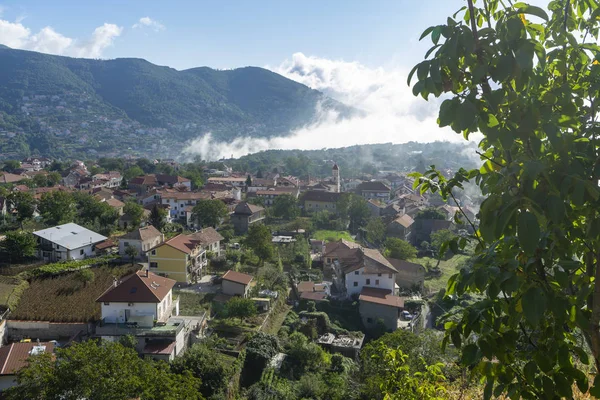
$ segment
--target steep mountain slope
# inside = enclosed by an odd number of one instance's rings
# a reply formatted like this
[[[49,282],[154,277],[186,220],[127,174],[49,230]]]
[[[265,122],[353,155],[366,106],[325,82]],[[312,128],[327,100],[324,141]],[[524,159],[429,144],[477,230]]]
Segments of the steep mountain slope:
[[[222,139],[248,135],[266,137],[284,134],[314,120],[317,104],[321,103],[325,109],[336,109],[343,117],[355,111],[327,97],[321,93],[263,68],[249,67],[232,70],[219,70],[203,67],[180,71],[167,67],[155,65],[141,59],[92,60],[64,57],[11,49],[1,45],[0,50],[0,129],[15,135],[11,137],[13,143],[21,141],[18,146],[12,146],[0,137],[0,152],[25,152],[37,148],[40,152],[59,151],[62,138],[74,138],[87,148],[102,153],[120,149],[125,145],[134,149],[143,147],[134,136],[158,133],[157,138],[181,141],[209,132]],[[117,137],[119,143],[102,143],[101,135]],[[39,148],[40,137],[51,143]]]

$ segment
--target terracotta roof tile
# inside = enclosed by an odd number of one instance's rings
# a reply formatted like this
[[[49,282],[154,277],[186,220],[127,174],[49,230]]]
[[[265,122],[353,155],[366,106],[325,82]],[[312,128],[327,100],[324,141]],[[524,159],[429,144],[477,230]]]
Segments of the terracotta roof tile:
[[[0,375],[14,375],[21,369],[27,365],[27,359],[31,354],[33,349],[38,346],[37,342],[32,342],[28,343],[14,343],[0,348]],[[53,353],[54,349],[54,343],[50,342],[42,342],[38,345],[46,347],[42,350],[46,353]]]
[[[359,297],[359,301],[363,301],[398,308],[404,308],[404,298],[392,295],[389,290],[376,288],[367,287],[363,287],[363,288]]]
[[[230,270],[229,270],[223,275],[222,279],[242,284],[247,285],[253,280],[253,277],[250,275]]]
[[[168,278],[162,277],[151,272],[146,276],[146,271],[139,271],[126,277],[122,280],[105,291],[96,301],[99,302],[110,302],[155,303],[161,302],[173,287],[177,281]]]

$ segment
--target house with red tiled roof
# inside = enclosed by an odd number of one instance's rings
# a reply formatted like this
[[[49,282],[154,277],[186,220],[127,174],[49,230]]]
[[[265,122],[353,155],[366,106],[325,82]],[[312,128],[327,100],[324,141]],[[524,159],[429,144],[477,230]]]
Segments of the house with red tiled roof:
[[[364,287],[360,293],[359,298],[359,312],[364,325],[367,329],[376,327],[380,319],[388,330],[398,330],[401,313],[404,309],[404,298],[392,294],[389,290],[377,288]]]
[[[28,357],[46,353],[51,355],[54,351],[54,342],[37,342],[19,343],[14,343],[0,348],[0,392],[17,385],[16,378],[17,373],[28,364]]]
[[[102,320],[96,325],[95,336],[110,341],[118,341],[123,335],[134,335],[137,339],[136,350],[142,355],[171,362],[177,356],[186,350],[186,336],[189,332],[189,327],[184,318],[179,317],[179,300],[173,296],[172,290],[177,281],[153,273],[145,270],[134,273],[120,280],[116,280],[96,301],[101,304],[101,310]]]
[[[236,296],[247,297],[253,277],[250,275],[238,272],[232,270],[228,270],[222,277],[222,291],[224,295],[231,296]]]
[[[179,315],[178,304],[173,303],[172,289],[177,282],[172,279],[166,278],[145,270],[139,271],[113,283],[96,301],[101,304],[102,320],[107,323],[123,323],[137,320],[139,325],[146,323],[153,324],[154,320],[165,321],[173,315]]]
[[[345,292],[347,296],[358,295],[364,287],[371,287],[389,290],[393,294],[397,293],[396,277],[397,271],[393,264],[381,254],[378,250],[374,249],[365,248],[356,243],[341,240],[336,242],[332,242],[327,244],[323,255],[324,265],[333,269],[334,283],[335,287],[341,292]]]
[[[157,246],[164,241],[164,235],[152,225],[148,225],[134,230],[120,237],[119,238],[119,255],[124,258],[130,258],[127,254],[127,247],[131,246],[135,248],[137,252],[136,259],[146,261],[147,257],[146,252],[151,249]]]
[[[170,277],[179,282],[185,282],[189,283],[195,281],[202,275],[202,270],[208,264],[207,253],[210,252],[219,257],[221,253],[220,247],[220,243],[224,238],[213,228],[205,228],[195,233],[188,235],[181,234],[159,244],[146,252],[148,258],[150,270],[158,274]]]

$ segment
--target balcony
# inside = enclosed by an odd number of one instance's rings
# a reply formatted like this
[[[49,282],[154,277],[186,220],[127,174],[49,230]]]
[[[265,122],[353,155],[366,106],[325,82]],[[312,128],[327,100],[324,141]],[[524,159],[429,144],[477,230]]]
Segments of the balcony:
[[[151,327],[145,327],[137,326],[135,322],[119,323],[106,323],[103,318],[96,326],[96,336],[112,336],[133,335],[139,337],[167,337],[172,338],[176,337],[185,325],[183,321],[169,321],[155,324]]]

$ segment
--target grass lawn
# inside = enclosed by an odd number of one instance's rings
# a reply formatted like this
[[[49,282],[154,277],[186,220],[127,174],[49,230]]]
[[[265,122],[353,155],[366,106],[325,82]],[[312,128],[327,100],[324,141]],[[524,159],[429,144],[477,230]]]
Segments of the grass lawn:
[[[272,310],[268,320],[263,327],[263,332],[271,334],[276,335],[281,327],[287,315],[291,309],[291,306],[286,304],[285,299],[281,298],[277,300],[273,310]]]
[[[328,242],[335,241],[342,239],[354,242],[355,240],[353,239],[348,231],[343,231],[323,230],[319,230],[314,232],[315,233],[311,236],[315,239],[320,240],[324,240]]]
[[[18,305],[11,315],[11,319],[48,321],[55,322],[82,322],[98,320],[101,316],[101,305],[95,301],[103,292],[111,286],[114,277],[122,277],[133,272],[137,269],[129,266],[115,268],[107,267],[93,268],[94,280],[86,285],[79,281],[77,273],[69,273],[54,277],[33,279],[28,289],[23,294]]]
[[[0,306],[4,306],[7,305],[9,297],[13,291],[17,286],[17,285],[8,284],[6,283],[0,282]]]
[[[174,291],[174,295],[179,296],[179,309],[180,315],[193,316],[200,315],[210,307],[210,303],[205,301],[206,295],[201,293],[195,293],[180,291]]]
[[[442,272],[441,276],[427,279],[425,281],[425,287],[430,293],[434,293],[446,288],[448,279],[453,275],[458,272],[464,263],[469,257],[468,255],[454,255],[453,257],[447,260],[442,260],[439,266]],[[429,262],[434,268],[437,263],[436,259],[428,257],[417,258],[409,261],[418,263],[424,266]]]

